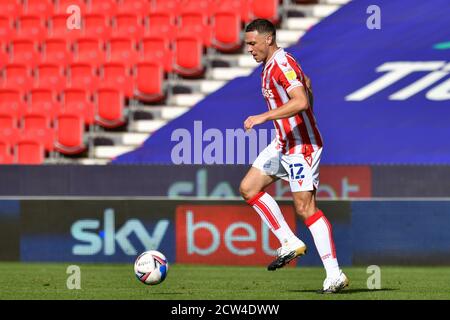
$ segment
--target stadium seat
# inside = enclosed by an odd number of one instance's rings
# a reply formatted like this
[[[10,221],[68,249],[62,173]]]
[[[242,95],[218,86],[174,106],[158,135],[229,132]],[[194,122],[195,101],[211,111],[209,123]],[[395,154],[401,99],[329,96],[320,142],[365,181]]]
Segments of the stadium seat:
[[[118,4],[117,8],[118,14],[127,14],[131,13],[135,14],[138,13],[142,16],[147,14],[150,12],[151,6],[150,2],[146,0],[117,0]]]
[[[217,8],[216,7],[217,12],[225,11],[229,12],[233,12],[240,15],[241,21],[245,22],[246,23],[250,21],[250,10],[248,0],[222,0],[218,3]]]
[[[27,107],[24,101],[22,92],[16,88],[8,88],[0,89],[0,112],[5,112],[19,118],[23,116],[26,113]]]
[[[116,88],[120,90],[124,93],[126,97],[132,97],[134,93],[134,87],[133,78],[130,73],[128,68],[124,64],[120,63],[105,63],[100,70],[101,82],[102,86]]]
[[[135,42],[131,39],[123,37],[121,38],[113,38],[107,43],[108,53],[108,62],[117,62],[124,63],[128,67],[135,65],[138,60],[139,56],[137,51],[135,47]]]
[[[82,30],[80,25],[80,29],[67,29],[67,22],[69,15],[65,13],[61,14],[53,15],[50,19],[49,17],[48,23],[47,36],[51,38],[61,38],[66,40],[72,42],[81,37],[82,37]]]
[[[22,119],[22,126],[21,139],[27,139],[32,138],[40,142],[44,147],[46,151],[54,151],[54,146],[55,134],[52,125],[52,120],[49,116],[42,112],[33,112],[25,115]]]
[[[62,91],[65,87],[65,77],[62,69],[60,65],[52,63],[48,63],[46,64],[42,64],[37,66],[35,70],[35,88],[49,88],[58,91]]]
[[[173,66],[173,53],[170,48],[169,42],[166,38],[159,36],[151,36],[143,39],[139,46],[140,54],[140,61],[145,62],[150,62],[161,61],[163,65],[164,71],[169,73],[172,72]]]
[[[73,54],[69,49],[68,45],[65,39],[58,39],[54,38],[52,39],[48,39],[43,42],[42,47],[42,55],[41,62],[48,63],[52,63],[64,66],[72,61]]]
[[[115,16],[117,12],[117,5],[116,1],[109,0],[107,1],[96,0],[92,0],[88,2],[87,11],[88,14],[101,14],[110,17]]]
[[[84,63],[89,63],[93,65],[98,66],[102,64],[106,61],[106,53],[103,47],[103,43],[101,40],[94,38],[80,38],[74,43],[75,59],[74,61]]]
[[[36,43],[34,41],[26,39],[16,39],[11,42],[10,49],[10,63],[24,64],[28,67],[32,68],[39,63],[40,57],[38,52]]]
[[[0,140],[0,164],[13,164],[14,162],[14,157],[11,151],[11,146],[9,142],[3,141]]]
[[[10,19],[8,16],[2,15],[0,17],[0,39],[2,39],[2,44],[5,44],[9,42],[17,36],[17,32],[15,28],[14,29],[13,19]],[[1,47],[0,50],[2,49]]]
[[[28,139],[20,139],[14,147],[14,155],[16,164],[29,165],[34,165],[43,164],[45,157],[44,146],[38,141],[34,139]]]
[[[76,154],[82,153],[86,148],[84,141],[84,121],[82,117],[75,113],[66,113],[58,116],[56,123],[56,131],[55,150],[63,154],[71,155]]]
[[[99,78],[96,72],[96,68],[91,65],[87,63],[73,63],[68,69],[68,78],[67,76],[68,83],[68,87],[83,88],[88,88],[92,91],[97,91],[99,84]]]
[[[18,20],[18,27],[17,36],[23,38],[27,38],[32,39],[36,41],[41,41],[45,39],[46,33],[45,21],[39,16],[35,15],[27,15],[25,16],[21,16]]]
[[[22,13],[23,6],[16,0],[3,0],[1,1],[0,2],[0,12],[4,15],[13,18],[20,16]]]
[[[213,31],[212,46],[217,49],[224,52],[230,52],[238,50],[241,46],[242,43],[240,33],[241,35],[241,20],[240,15],[234,13],[234,12],[229,11],[227,12],[217,12],[213,17]]]
[[[122,126],[126,122],[124,112],[124,99],[123,95],[120,91],[113,88],[102,88],[97,91],[96,97],[96,123],[103,127],[108,128],[114,128]]]
[[[63,113],[74,113],[79,115],[83,117],[85,124],[90,125],[94,123],[95,109],[94,105],[91,100],[89,92],[84,88],[69,88],[64,90],[62,99],[63,103]]]
[[[20,64],[9,64],[5,66],[3,75],[5,80],[4,86],[11,88],[19,88],[24,91],[31,89],[33,83],[30,70],[26,65]]]
[[[13,115],[6,112],[4,112],[0,111],[0,129],[16,128],[18,127],[18,123],[17,118]]]
[[[74,5],[79,7],[80,9],[80,13],[82,14],[87,11],[87,7],[85,1],[83,0],[55,0],[55,7],[54,12],[57,14],[66,14],[69,7]],[[70,14],[72,13],[71,11]]]
[[[10,144],[11,146],[16,144],[20,137],[20,129],[16,128],[5,128],[1,129],[0,127],[0,141],[4,141]]]
[[[153,102],[160,101],[164,98],[163,85],[163,69],[162,65],[158,61],[153,63],[138,63],[136,67],[136,88],[135,97],[140,100],[147,102]]]
[[[269,20],[275,24],[279,21],[279,0],[266,0],[264,1],[250,0],[250,7],[251,19],[261,18]]]
[[[27,14],[32,14],[47,18],[53,14],[53,4],[52,0],[24,0],[25,5],[24,6],[24,13]]]
[[[139,15],[135,14],[120,14],[115,16],[113,26],[113,36],[117,38],[124,37],[122,38],[127,38],[131,39],[136,42],[140,41],[144,35],[145,28],[142,23],[142,19]]]
[[[212,16],[216,9],[216,1],[204,0],[183,0],[180,5],[181,11],[181,15],[185,12],[196,12],[206,16]]]
[[[153,5],[151,9],[151,12],[165,13],[175,15],[173,16],[178,16],[181,10],[181,5],[182,1],[180,0],[153,0]]]
[[[28,99],[29,105],[27,113],[39,113],[46,114],[50,119],[54,119],[62,110],[61,105],[57,98],[57,94],[53,91],[54,87],[50,87],[46,88],[40,88],[32,89],[29,94]]]
[[[175,52],[174,67],[174,72],[182,76],[189,77],[194,77],[202,75],[204,71],[204,68],[202,63],[203,47],[201,41],[197,39],[199,38],[186,36],[176,37],[174,52]]]
[[[166,38],[168,41],[172,41],[175,37],[177,32],[176,22],[175,21],[175,17],[172,13],[168,12],[155,12],[149,14],[147,18],[147,23],[148,27],[147,28],[146,35],[151,36],[158,36]]]
[[[179,36],[187,35],[188,36],[192,36],[197,35],[205,47],[210,47],[211,43],[212,34],[210,25],[208,23],[208,16],[200,12],[184,12],[180,18],[181,22],[180,27],[177,34]]]
[[[107,16],[100,14],[90,14],[84,16],[84,26],[83,31],[85,36],[101,39],[105,41],[111,37],[112,28],[111,28],[109,19]]]

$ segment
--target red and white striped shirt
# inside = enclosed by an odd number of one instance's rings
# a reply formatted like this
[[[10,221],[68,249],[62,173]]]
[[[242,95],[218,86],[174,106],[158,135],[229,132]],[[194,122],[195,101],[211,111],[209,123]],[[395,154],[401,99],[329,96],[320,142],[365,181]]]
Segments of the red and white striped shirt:
[[[288,93],[294,88],[302,86],[306,88],[305,78],[303,72],[297,62],[291,55],[280,48],[274,54],[269,61],[265,64],[262,74],[262,93],[268,105],[269,110],[279,108],[290,100]],[[314,115],[311,107],[306,110],[288,118],[282,119],[274,120],[274,124],[277,132],[277,146],[283,154],[300,154],[309,155],[323,145],[322,138],[318,129]]]

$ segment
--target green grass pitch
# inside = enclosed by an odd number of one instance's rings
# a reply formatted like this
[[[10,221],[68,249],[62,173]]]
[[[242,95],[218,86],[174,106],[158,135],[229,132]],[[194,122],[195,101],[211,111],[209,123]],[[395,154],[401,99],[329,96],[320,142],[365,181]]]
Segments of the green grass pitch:
[[[350,280],[350,287],[339,294],[327,295],[316,294],[316,290],[321,287],[324,276],[324,269],[305,267],[281,269],[271,273],[263,267],[197,266],[175,264],[170,266],[168,277],[162,284],[155,286],[147,286],[139,282],[134,276],[133,265],[125,264],[79,264],[81,272],[81,290],[68,290],[66,284],[69,276],[66,272],[70,263],[61,264],[25,263],[0,263],[0,300],[9,299],[136,299],[182,300],[186,299],[199,300],[231,300],[235,299],[250,300],[278,300],[311,300],[315,299],[332,300],[381,299],[385,300],[428,299],[450,299],[450,267],[403,267],[381,266],[381,290],[371,290],[367,289],[367,280],[370,275],[366,273],[366,268],[359,267],[343,268]]]

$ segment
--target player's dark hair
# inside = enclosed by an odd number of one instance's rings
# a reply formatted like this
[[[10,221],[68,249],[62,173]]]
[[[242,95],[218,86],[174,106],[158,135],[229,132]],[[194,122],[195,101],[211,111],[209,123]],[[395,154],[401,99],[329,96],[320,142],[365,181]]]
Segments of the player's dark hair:
[[[274,40],[276,36],[276,29],[274,25],[268,20],[264,19],[257,19],[249,23],[246,27],[245,32],[249,32],[256,31],[261,34],[263,34],[267,33],[273,36]]]

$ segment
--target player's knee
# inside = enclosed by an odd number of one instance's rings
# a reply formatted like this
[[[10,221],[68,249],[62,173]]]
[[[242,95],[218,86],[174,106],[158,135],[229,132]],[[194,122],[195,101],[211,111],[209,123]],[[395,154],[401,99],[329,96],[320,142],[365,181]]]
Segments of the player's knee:
[[[249,200],[256,196],[257,192],[253,190],[252,189],[249,184],[248,184],[244,181],[242,181],[239,188],[239,191],[244,200],[248,201]]]

